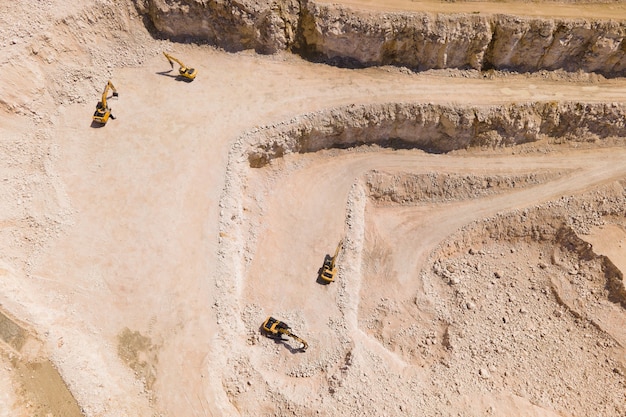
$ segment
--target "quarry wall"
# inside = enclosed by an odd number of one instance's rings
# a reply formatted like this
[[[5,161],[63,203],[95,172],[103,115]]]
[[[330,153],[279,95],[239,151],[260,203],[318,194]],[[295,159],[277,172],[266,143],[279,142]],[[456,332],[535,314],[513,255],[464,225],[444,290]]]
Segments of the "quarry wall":
[[[520,71],[557,70],[595,72],[608,77],[623,76],[626,72],[626,21],[523,17],[504,15],[423,13],[358,11],[336,5],[316,3],[308,0],[242,1],[218,0],[134,0],[137,10],[147,17],[161,35],[177,40],[189,40],[207,42],[230,51],[252,49],[262,53],[273,53],[280,50],[292,50],[307,58],[352,67],[386,65],[404,66],[416,70],[452,68],[484,70],[488,69]]]
[[[597,104],[542,102],[490,106],[458,106],[417,103],[393,103],[369,105],[351,105],[299,116],[290,121],[260,129],[250,135],[251,139],[244,147],[250,167],[262,167],[274,159],[290,153],[314,152],[326,148],[341,148],[369,144],[393,148],[418,148],[428,152],[441,153],[472,147],[502,147],[537,141],[543,138],[551,138],[559,143],[567,141],[581,141],[594,142],[605,138],[626,136],[626,108],[620,104]]]

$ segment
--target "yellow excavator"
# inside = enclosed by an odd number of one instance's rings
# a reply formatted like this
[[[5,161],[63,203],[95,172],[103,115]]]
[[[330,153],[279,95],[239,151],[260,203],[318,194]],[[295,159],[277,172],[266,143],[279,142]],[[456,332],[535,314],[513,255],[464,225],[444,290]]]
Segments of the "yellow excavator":
[[[118,95],[117,91],[113,85],[110,80],[109,80],[102,94],[101,101],[97,102],[96,110],[93,115],[93,122],[99,123],[103,125],[107,122],[109,118],[115,119],[115,117],[111,115],[111,110],[108,106],[107,101],[107,97],[109,90],[113,90],[113,97],[117,97]]]
[[[308,347],[308,343],[306,341],[292,333],[291,328],[285,323],[274,318],[270,316],[263,322],[261,329],[270,337],[281,339],[283,334],[287,335],[297,341],[301,344],[300,350],[306,351]]]
[[[181,61],[164,52],[163,53],[168,60],[172,68],[174,67],[174,62],[178,63],[180,67],[179,70],[179,75],[186,80],[191,81],[195,78],[197,74],[197,70],[193,68],[189,68],[184,65]]]
[[[341,239],[339,243],[333,256],[331,257],[326,255],[324,262],[319,274],[319,279],[324,283],[329,283],[333,282],[337,273],[337,267],[336,262],[339,254],[343,246],[343,239]]]

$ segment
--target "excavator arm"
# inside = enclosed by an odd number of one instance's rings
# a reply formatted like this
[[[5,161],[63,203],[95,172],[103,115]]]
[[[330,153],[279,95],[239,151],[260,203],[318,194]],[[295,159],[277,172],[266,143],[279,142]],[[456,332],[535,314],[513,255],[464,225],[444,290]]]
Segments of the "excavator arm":
[[[336,266],[336,261],[338,257],[339,253],[343,246],[343,239],[341,239],[332,258],[331,265],[331,266],[333,270]]]
[[[173,70],[174,64],[174,62],[178,63],[180,67],[184,67],[184,64],[180,61],[172,56],[164,52],[163,53],[164,55],[168,60]]]
[[[270,337],[274,337],[279,336],[283,334],[295,340],[301,344],[300,350],[306,351],[308,347],[308,343],[303,339],[292,333],[291,328],[285,323],[274,318],[270,316],[264,321],[261,327],[263,331],[267,333]]]
[[[109,80],[103,92],[101,100],[102,105],[101,105],[103,109],[108,109],[107,102],[107,98],[109,90],[112,90],[113,94],[113,97],[117,97],[118,95],[116,88],[114,86],[110,80]]]

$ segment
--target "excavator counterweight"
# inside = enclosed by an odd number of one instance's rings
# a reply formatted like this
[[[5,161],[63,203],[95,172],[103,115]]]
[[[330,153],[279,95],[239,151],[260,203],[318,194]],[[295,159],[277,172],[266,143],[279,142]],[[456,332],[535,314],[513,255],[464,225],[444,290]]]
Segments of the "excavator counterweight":
[[[113,85],[109,79],[102,94],[101,101],[97,102],[96,109],[93,115],[93,121],[100,124],[105,125],[109,118],[115,119],[111,114],[111,110],[108,105],[107,101],[109,89],[113,91],[113,97],[117,97],[118,95],[116,88]]]
[[[187,81],[191,81],[195,78],[197,74],[197,70],[193,68],[186,67],[181,61],[168,54],[163,52],[164,55],[168,60],[173,69],[175,61],[180,66],[179,71],[179,76],[183,78],[183,79]]]
[[[290,327],[285,323],[274,318],[270,316],[263,322],[261,329],[269,336],[277,338],[281,338],[282,334],[284,334],[292,338],[301,344],[300,348],[302,351],[306,351],[308,347],[308,343],[304,340],[293,333],[292,332]]]

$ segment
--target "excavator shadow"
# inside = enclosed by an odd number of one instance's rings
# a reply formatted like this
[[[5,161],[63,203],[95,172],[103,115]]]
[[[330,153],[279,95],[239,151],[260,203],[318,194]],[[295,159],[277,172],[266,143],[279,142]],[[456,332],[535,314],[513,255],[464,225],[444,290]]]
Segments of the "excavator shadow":
[[[177,74],[172,74],[172,70],[167,70],[169,71],[164,71],[156,72],[157,75],[160,75],[168,77],[173,78],[177,81],[181,81],[189,83],[189,82],[193,81],[193,80],[183,77]]]

